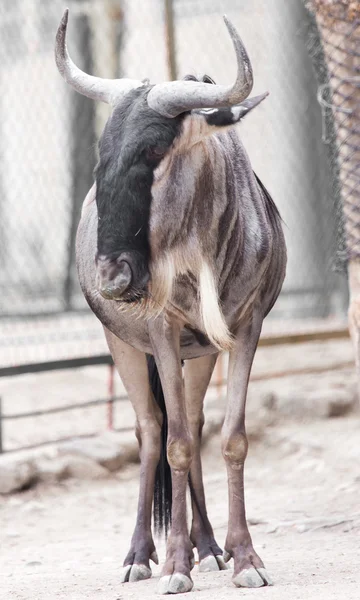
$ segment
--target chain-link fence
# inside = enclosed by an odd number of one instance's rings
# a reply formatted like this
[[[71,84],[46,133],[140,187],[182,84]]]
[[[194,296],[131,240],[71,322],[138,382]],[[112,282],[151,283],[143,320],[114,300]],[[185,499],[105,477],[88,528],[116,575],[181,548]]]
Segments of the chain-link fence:
[[[319,318],[344,315],[347,301],[346,278],[333,269],[338,256],[342,265],[346,258],[340,187],[350,190],[342,174],[342,165],[351,163],[350,178],[358,171],[358,154],[354,150],[357,168],[335,142],[340,120],[333,119],[333,108],[348,123],[351,118],[347,103],[345,112],[329,84],[338,75],[344,84],[343,66],[328,69],[328,44],[333,48],[333,56],[342,63],[344,56],[339,54],[340,31],[322,45],[315,17],[307,9],[306,0],[112,0],[52,0],[3,0],[0,6],[0,316],[0,371],[15,365],[72,359],[106,356],[107,351],[101,326],[88,311],[77,282],[74,251],[75,235],[83,200],[92,183],[97,151],[96,144],[110,108],[78,95],[65,85],[56,69],[53,50],[56,31],[66,4],[70,10],[68,46],[75,63],[87,72],[104,77],[148,78],[154,83],[191,74],[208,74],[218,83],[227,84],[235,78],[236,67],[232,45],[222,19],[224,12],[232,20],[242,37],[250,55],[255,75],[254,95],[270,90],[270,97],[240,125],[242,136],[255,170],[271,193],[283,216],[289,256],[287,276],[282,293],[272,313],[272,318]],[[358,89],[357,80],[347,82],[347,96]],[[5,400],[5,413],[12,412]]]
[[[322,42],[323,61],[327,68],[327,73],[318,90],[318,98],[323,110],[324,120],[333,121],[333,128],[325,132],[325,143],[330,143],[334,151],[332,157],[333,172],[337,173],[343,209],[339,219],[339,257],[342,262],[360,258],[360,3],[352,0],[313,0],[307,4],[316,17]],[[335,132],[335,143],[331,143]]]
[[[336,250],[334,243],[335,219],[333,181],[326,161],[326,149],[323,144],[321,111],[316,99],[318,86],[308,51],[312,23],[302,0],[246,0],[236,3],[230,0],[71,0],[70,4],[69,48],[76,63],[85,70],[104,77],[127,76],[156,82],[188,73],[208,73],[219,83],[231,82],[235,73],[234,51],[220,15],[227,13],[243,37],[254,66],[256,94],[269,89],[270,98],[241,125],[244,141],[257,172],[271,192],[284,218],[289,252],[288,274],[283,293],[275,311],[280,316],[326,316],[343,309],[343,281],[330,269]],[[57,73],[53,56],[54,36],[65,5],[61,0],[4,0],[0,7],[0,129],[0,222],[1,284],[0,307],[2,315],[56,312],[85,307],[77,286],[74,265],[74,240],[81,204],[92,181],[92,172],[96,159],[96,140],[108,113],[108,107],[97,105],[69,90]]]

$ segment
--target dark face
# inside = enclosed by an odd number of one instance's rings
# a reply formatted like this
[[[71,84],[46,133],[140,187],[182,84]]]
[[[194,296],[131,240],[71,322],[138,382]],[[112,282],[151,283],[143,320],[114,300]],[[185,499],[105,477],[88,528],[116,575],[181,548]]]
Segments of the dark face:
[[[98,213],[98,250],[96,258],[97,270],[97,286],[103,297],[116,300],[132,301],[144,294],[149,277],[149,265],[150,251],[148,237],[152,185],[154,176],[154,171],[170,148],[175,138],[179,134],[183,115],[172,119],[160,116],[146,105],[146,95],[150,88],[141,87],[129,93],[114,110],[106,125],[99,144],[100,159],[95,171],[97,188],[96,197]]]

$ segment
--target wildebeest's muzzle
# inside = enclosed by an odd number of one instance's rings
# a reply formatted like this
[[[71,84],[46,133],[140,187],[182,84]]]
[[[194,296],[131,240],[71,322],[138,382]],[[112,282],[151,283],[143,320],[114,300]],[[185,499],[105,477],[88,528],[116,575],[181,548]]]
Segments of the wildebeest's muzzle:
[[[140,299],[146,295],[146,287],[150,277],[147,269],[139,253],[135,252],[123,252],[116,258],[100,255],[96,256],[96,266],[97,270],[96,281],[96,285],[99,292],[105,299],[130,302]]]

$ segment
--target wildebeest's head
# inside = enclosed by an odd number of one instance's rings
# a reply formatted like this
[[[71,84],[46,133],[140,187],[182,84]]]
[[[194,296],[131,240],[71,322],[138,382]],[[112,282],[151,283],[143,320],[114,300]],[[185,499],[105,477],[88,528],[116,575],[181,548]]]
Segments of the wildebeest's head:
[[[96,170],[96,198],[98,213],[98,235],[97,266],[99,291],[104,297],[131,301],[143,293],[149,278],[149,257],[148,226],[150,217],[151,191],[155,169],[171,146],[180,129],[182,115],[174,118],[165,118],[147,106],[147,96],[150,86],[143,86],[129,92],[115,107],[106,125],[99,144],[99,160]]]
[[[67,82],[79,92],[93,99],[103,101],[112,105],[113,111],[106,125],[99,144],[99,162],[96,168],[96,199],[98,212],[97,269],[97,281],[100,294],[109,299],[131,301],[145,293],[149,275],[150,248],[148,238],[151,198],[154,171],[181,133],[183,119],[192,111],[198,112],[205,108],[204,117],[210,125],[228,125],[236,122],[241,115],[232,108],[245,100],[251,91],[253,79],[251,65],[241,40],[232,24],[224,17],[226,25],[232,39],[236,54],[238,68],[236,81],[232,86],[210,85],[211,80],[198,81],[193,78],[154,85],[144,82],[125,79],[109,80],[90,76],[78,69],[71,60],[66,49],[66,34],[68,11],[65,12],[56,37],[56,60],[59,71]]]

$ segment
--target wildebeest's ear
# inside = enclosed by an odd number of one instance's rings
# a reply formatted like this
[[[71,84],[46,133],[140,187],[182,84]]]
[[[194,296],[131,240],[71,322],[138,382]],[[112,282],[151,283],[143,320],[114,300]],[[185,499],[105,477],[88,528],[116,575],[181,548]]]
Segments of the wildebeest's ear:
[[[235,124],[243,118],[252,110],[262,102],[270,93],[266,92],[263,94],[247,99],[241,103],[230,108],[208,109],[194,110],[191,114],[198,114],[203,116],[209,126],[218,127],[230,126]]]
[[[182,134],[177,143],[177,148],[190,147],[213,135],[217,132],[235,125],[237,123],[253,109],[261,103],[270,93],[266,92],[258,96],[247,99],[241,103],[228,108],[215,108],[193,109],[184,117],[182,128]]]

